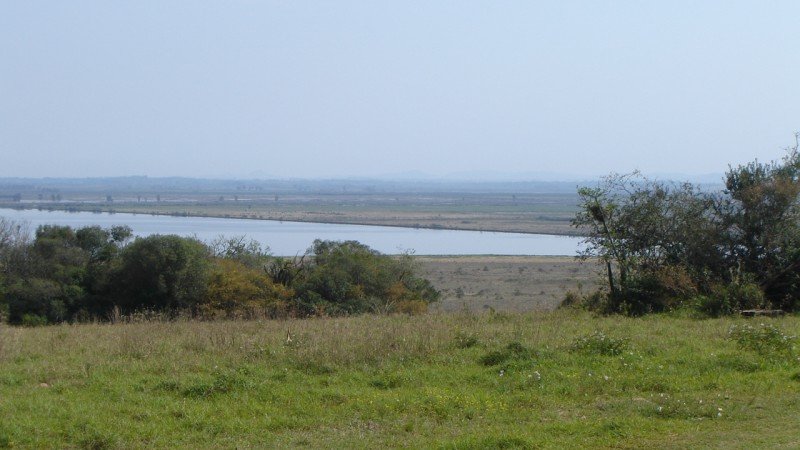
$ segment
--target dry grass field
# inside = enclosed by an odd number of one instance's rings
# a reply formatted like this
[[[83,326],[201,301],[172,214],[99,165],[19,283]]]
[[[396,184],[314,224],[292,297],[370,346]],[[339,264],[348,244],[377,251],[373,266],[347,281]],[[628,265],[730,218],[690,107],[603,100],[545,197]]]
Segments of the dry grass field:
[[[186,203],[138,205],[133,203],[108,205],[94,204],[69,207],[87,210],[95,210],[151,214],[182,215],[201,217],[243,218],[250,219],[388,226],[420,228],[515,232],[566,235],[575,235],[576,231],[570,224],[575,211],[544,211],[535,205],[531,210],[503,208],[496,206],[488,207],[483,211],[465,206],[461,208],[429,207],[386,207],[374,205],[346,205],[332,206],[312,203],[306,204],[247,205],[231,203],[225,204],[204,204]]]
[[[472,311],[492,310],[512,312],[551,310],[559,305],[567,290],[591,290],[599,279],[597,272],[598,267],[592,261],[582,262],[573,257],[521,256],[447,256],[439,257],[421,256],[416,259],[420,263],[422,276],[429,279],[442,294],[442,299],[432,309],[444,311],[456,311],[466,309]]]

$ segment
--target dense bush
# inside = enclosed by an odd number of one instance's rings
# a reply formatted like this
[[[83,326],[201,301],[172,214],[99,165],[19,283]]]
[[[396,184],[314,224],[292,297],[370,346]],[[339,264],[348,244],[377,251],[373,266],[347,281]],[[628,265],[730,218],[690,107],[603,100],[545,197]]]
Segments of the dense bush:
[[[286,316],[289,312],[289,301],[293,294],[291,289],[274,282],[264,270],[250,267],[237,260],[229,259],[217,259],[210,270],[207,287],[198,311],[202,317],[209,318],[221,317],[230,318],[267,316],[271,317]]]
[[[422,312],[439,297],[428,281],[417,277],[413,259],[408,255],[397,258],[383,255],[357,242],[315,241],[305,257],[295,260],[276,259],[257,243],[243,238],[220,238],[208,244],[193,239],[170,235],[157,235],[131,240],[131,230],[126,227],[87,227],[75,230],[64,226],[44,226],[37,229],[31,241],[22,227],[0,218],[0,320],[35,325],[72,320],[102,319],[145,312],[155,312],[170,315],[180,313],[202,318],[274,317],[371,312],[399,312],[413,314]]]
[[[208,283],[210,256],[208,249],[201,241],[172,235],[155,235],[137,239],[122,250],[119,260],[112,269],[108,284],[105,288],[107,301],[119,307],[124,313],[142,309],[162,309],[172,311],[191,309],[196,309],[204,296]]]
[[[592,305],[603,311],[636,314],[673,309],[690,303],[712,315],[726,314],[741,309],[770,307],[793,311],[800,307],[800,153],[796,144],[781,161],[763,164],[756,162],[729,169],[725,178],[725,189],[720,192],[709,192],[687,183],[678,185],[648,180],[637,173],[609,176],[595,188],[580,188],[581,208],[573,223],[588,234],[584,257],[599,257],[606,270],[607,287],[600,301],[593,301]]]
[[[377,312],[423,312],[427,304],[438,299],[438,293],[427,280],[416,276],[413,259],[408,255],[397,258],[385,256],[356,241],[339,242],[316,240],[309,251],[310,263],[298,266],[290,284],[296,291],[299,309],[302,314],[345,314],[368,311]]]

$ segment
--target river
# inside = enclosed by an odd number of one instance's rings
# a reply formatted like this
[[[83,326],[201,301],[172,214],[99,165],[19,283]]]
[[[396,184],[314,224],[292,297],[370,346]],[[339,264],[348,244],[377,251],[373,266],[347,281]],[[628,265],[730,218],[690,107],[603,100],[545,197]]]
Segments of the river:
[[[222,235],[230,237],[244,235],[268,246],[273,254],[279,256],[292,256],[304,253],[315,239],[338,240],[356,240],[386,254],[397,254],[410,251],[418,255],[537,255],[542,256],[565,255],[576,255],[581,246],[582,238],[577,237],[516,233],[424,229],[376,226],[218,218],[186,217],[122,213],[106,213],[51,211],[32,209],[22,210],[0,208],[0,217],[29,223],[32,231],[39,225],[49,224],[68,225],[74,228],[92,225],[107,227],[114,225],[129,225],[136,236],[145,236],[153,234],[174,234],[184,236],[194,236],[207,242]]]

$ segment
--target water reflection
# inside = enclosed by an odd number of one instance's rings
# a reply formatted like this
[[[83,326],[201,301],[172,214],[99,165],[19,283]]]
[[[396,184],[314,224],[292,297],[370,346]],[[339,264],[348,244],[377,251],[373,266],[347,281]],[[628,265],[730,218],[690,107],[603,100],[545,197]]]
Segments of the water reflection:
[[[315,239],[344,240],[357,240],[383,253],[392,254],[411,251],[419,255],[575,255],[580,246],[581,238],[548,235],[450,230],[439,230],[376,226],[271,221],[259,220],[161,216],[120,213],[112,214],[104,213],[0,209],[0,216],[15,220],[27,220],[33,229],[41,224],[57,224],[78,227],[93,225],[108,227],[114,225],[129,225],[138,237],[153,234],[175,234],[185,236],[194,236],[207,241],[222,235],[230,236],[245,235],[269,246],[274,255],[291,255],[302,254]]]

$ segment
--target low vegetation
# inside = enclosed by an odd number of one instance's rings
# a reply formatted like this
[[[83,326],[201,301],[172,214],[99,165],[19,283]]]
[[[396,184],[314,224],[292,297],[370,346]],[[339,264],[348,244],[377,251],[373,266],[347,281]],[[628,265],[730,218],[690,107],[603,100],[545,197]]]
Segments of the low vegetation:
[[[793,316],[770,319],[723,318],[699,320],[676,314],[655,314],[634,319],[619,315],[597,317],[581,310],[559,310],[551,313],[382,315],[255,321],[150,321],[109,324],[65,324],[33,328],[0,325],[0,448],[219,448],[286,447],[347,448],[382,447],[475,449],[480,448],[795,448],[800,446],[800,365],[797,340],[800,318]]]

